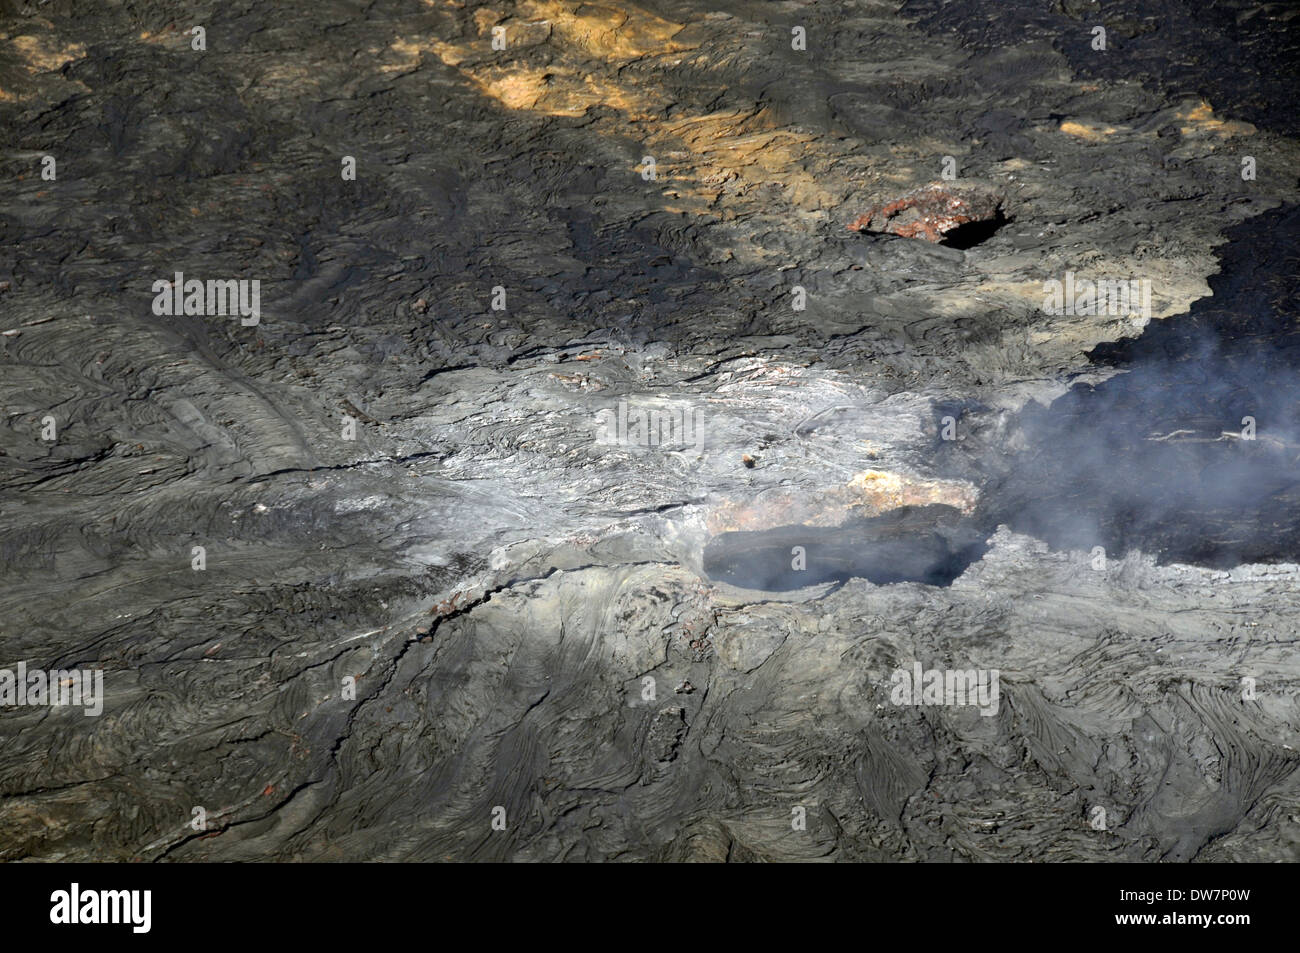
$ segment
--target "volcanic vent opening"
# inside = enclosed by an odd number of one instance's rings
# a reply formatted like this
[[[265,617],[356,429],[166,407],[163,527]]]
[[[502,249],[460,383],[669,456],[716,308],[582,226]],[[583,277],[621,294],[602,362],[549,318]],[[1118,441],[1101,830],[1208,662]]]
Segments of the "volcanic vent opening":
[[[863,578],[875,584],[914,582],[947,587],[987,550],[984,535],[975,531],[959,509],[941,504],[902,507],[875,517],[858,519],[833,527],[793,525],[753,531],[726,532],[713,537],[705,547],[703,565],[708,578],[748,589],[764,591],[788,591],[826,582]]]

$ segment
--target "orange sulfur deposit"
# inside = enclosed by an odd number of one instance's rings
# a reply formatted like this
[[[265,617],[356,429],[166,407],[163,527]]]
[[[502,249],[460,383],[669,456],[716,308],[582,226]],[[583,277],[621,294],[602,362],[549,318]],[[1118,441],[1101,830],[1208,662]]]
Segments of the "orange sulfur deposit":
[[[849,519],[871,517],[899,507],[933,504],[946,504],[968,514],[974,509],[978,496],[974,486],[960,481],[931,480],[878,470],[868,470],[857,474],[845,484],[817,492],[772,491],[748,500],[726,500],[713,509],[706,521],[708,531],[715,535],[724,532],[758,530],[787,525],[837,526]]]

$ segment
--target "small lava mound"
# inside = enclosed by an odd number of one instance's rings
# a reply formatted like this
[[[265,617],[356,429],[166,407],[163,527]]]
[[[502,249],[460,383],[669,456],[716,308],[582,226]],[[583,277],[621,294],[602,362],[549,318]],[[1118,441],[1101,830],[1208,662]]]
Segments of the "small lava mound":
[[[973,247],[989,237],[1008,221],[1002,210],[1003,196],[997,190],[981,185],[956,185],[944,183],[932,183],[890,201],[874,205],[847,226],[849,230],[892,234],[907,238],[920,238],[933,243],[941,243],[963,249]]]

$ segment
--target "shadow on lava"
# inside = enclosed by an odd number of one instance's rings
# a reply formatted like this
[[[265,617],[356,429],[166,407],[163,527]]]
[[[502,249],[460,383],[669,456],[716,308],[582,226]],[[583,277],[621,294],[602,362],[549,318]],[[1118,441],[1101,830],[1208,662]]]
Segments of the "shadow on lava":
[[[946,234],[940,244],[962,250],[971,249],[988,240],[1002,228],[1012,221],[1007,217],[999,210],[993,219],[970,222],[959,226]]]
[[[978,522],[985,527],[1002,523],[1063,549],[1102,547],[1113,557],[1135,549],[1155,555],[1160,563],[1182,562],[1224,569],[1245,562],[1300,561],[1300,307],[1300,208],[1290,207],[1269,212],[1230,229],[1220,257],[1221,271],[1209,280],[1213,295],[1197,302],[1188,314],[1149,323],[1141,337],[1096,348],[1092,360],[1124,371],[1101,384],[1076,386],[1046,408],[1033,404],[1021,414],[1020,426],[1027,448],[1002,464],[1003,474],[985,485]]]

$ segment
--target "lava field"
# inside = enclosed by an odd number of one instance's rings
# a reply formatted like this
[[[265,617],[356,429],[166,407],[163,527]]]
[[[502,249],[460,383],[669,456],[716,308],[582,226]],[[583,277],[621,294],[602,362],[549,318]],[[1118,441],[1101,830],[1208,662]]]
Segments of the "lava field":
[[[1300,7],[1256,0],[711,0],[196,0],[0,0],[0,861],[472,861],[1265,862],[1300,861]]]

